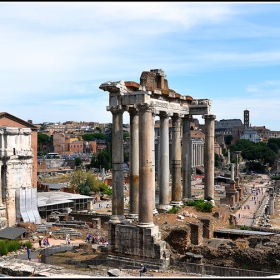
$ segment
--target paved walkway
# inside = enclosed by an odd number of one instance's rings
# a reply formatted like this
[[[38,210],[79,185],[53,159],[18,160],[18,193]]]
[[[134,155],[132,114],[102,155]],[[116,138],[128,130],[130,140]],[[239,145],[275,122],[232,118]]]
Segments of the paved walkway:
[[[237,225],[241,225],[252,226],[252,225],[254,221],[254,216],[257,211],[260,207],[264,207],[263,203],[267,198],[267,194],[266,192],[267,186],[265,186],[267,182],[267,176],[263,175],[261,176],[265,179],[266,179],[264,184],[261,184],[254,182],[247,186],[247,189],[249,193],[247,200],[242,204],[241,209],[237,210],[235,214],[237,221]],[[255,191],[251,193],[251,187],[252,189],[253,185],[255,185]]]
[[[38,242],[34,242],[33,245],[33,246],[35,250],[31,250],[31,261],[39,262],[37,257],[40,250],[39,251],[39,246]],[[66,244],[66,243],[64,239],[61,239],[49,238],[50,245],[53,246],[60,246],[58,245],[65,246]],[[86,244],[86,241],[82,239],[77,239],[73,240],[71,245],[70,246],[81,244]],[[27,260],[27,252],[23,250],[22,254],[18,255],[17,259]],[[96,247],[100,245],[95,244],[92,244],[93,248],[98,248]],[[41,248],[43,249],[46,248],[45,246]]]

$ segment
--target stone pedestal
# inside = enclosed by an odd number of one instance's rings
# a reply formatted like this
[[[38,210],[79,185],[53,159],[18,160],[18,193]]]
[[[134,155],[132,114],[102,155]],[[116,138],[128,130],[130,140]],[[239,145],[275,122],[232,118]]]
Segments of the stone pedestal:
[[[7,227],[8,226],[7,222],[6,213],[6,209],[4,205],[2,203],[0,206],[0,229],[3,229]]]
[[[169,264],[170,260],[170,252],[166,248],[166,242],[161,239],[161,234],[158,229],[158,225],[151,228],[144,228],[132,225],[114,224],[109,223],[108,226],[108,231],[109,247],[108,245],[109,254],[108,258],[112,261],[113,259],[118,262],[126,261],[131,260],[138,260],[140,261],[149,259],[149,262],[153,263],[154,262],[160,264],[161,268],[167,268]]]

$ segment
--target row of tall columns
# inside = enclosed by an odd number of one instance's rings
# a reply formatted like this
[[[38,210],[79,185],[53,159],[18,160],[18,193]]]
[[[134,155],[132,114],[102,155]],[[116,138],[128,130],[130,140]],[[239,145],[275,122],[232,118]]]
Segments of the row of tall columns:
[[[128,218],[134,218],[138,216],[138,227],[154,227],[153,215],[156,210],[155,203],[155,162],[154,139],[154,116],[152,108],[146,104],[142,104],[129,108],[131,133],[130,134],[131,138],[130,155],[130,212]],[[181,154],[181,117],[177,114],[172,115],[172,180],[171,201],[169,201],[169,115],[166,113],[160,113],[160,126],[161,132],[160,149],[159,196],[159,205],[166,206],[170,205],[177,206],[181,206],[183,198],[191,198],[191,142],[190,127],[191,115],[188,115],[183,118],[183,145]],[[110,108],[113,117],[112,132],[112,187],[113,191],[112,200],[112,215],[110,221],[112,223],[127,223],[124,213],[123,167],[123,115],[124,109],[119,105]],[[210,200],[214,200],[214,115],[205,115],[205,157],[204,161],[205,169],[205,199]],[[183,159],[183,189],[181,181],[181,163]]]

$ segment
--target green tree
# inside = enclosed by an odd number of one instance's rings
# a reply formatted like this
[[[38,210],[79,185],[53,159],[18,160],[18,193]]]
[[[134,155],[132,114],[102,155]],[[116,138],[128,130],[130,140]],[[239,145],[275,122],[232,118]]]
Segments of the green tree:
[[[279,149],[278,145],[274,142],[269,142],[268,140],[267,147],[268,147],[276,154],[277,154]]]
[[[76,157],[75,160],[75,166],[77,166],[77,167],[82,165],[83,162],[81,158],[80,157]]]
[[[111,155],[108,151],[108,147],[101,151],[96,155],[93,156],[90,164],[92,168],[93,167],[96,168],[100,168],[100,167],[105,169],[106,170],[112,169],[111,168]]]
[[[85,141],[103,140],[108,138],[107,137],[105,134],[98,132],[100,133],[90,133],[82,135],[82,139]]]
[[[70,181],[70,185],[75,188],[77,188],[79,184],[84,184],[86,180],[86,173],[79,169],[75,171],[74,171],[72,175],[71,176]]]
[[[91,192],[91,191],[90,187],[85,184],[79,184],[77,188],[77,189],[79,193],[79,194],[84,195],[90,196]]]
[[[267,144],[268,146],[273,143],[277,145],[279,151],[280,147],[280,138],[269,138]],[[278,151],[277,152],[278,154]]]
[[[125,152],[124,153],[124,161],[126,164],[129,160],[129,154]]]
[[[103,140],[107,138],[107,136],[105,134],[101,133],[93,133],[94,139],[100,140],[98,139]]]
[[[38,145],[46,145],[48,144],[50,140],[50,136],[49,136],[46,134],[39,132],[38,133]]]
[[[260,165],[262,165],[261,170],[265,169],[266,164],[273,165],[276,159],[275,154],[272,149],[269,148],[264,142],[256,143],[246,139],[238,139],[234,145],[229,145],[232,161],[235,162],[236,158],[234,155],[235,150],[236,151],[241,151],[241,155],[243,159],[245,159],[249,161],[257,161],[260,163],[258,164],[254,163],[254,165],[252,162],[250,169],[254,166],[254,168],[260,168]],[[257,169],[252,169],[255,170]]]
[[[225,139],[225,144],[228,145],[230,145],[232,140],[233,140],[233,136],[231,135],[226,135],[224,141]]]
[[[124,131],[123,134],[123,139],[128,138],[126,137],[130,137],[130,134],[126,131]]]
[[[88,141],[93,141],[94,139],[94,137],[92,133],[89,133],[82,135],[82,139],[85,141],[90,142]]]
[[[221,168],[220,162],[221,164],[220,154],[219,156],[216,152],[215,154],[215,167],[217,168]]]
[[[88,196],[92,191],[96,193],[100,191],[105,188],[104,186],[108,187],[104,184],[104,183],[97,179],[95,175],[88,171],[88,172],[83,171],[79,169],[80,170],[77,170],[71,175],[70,182],[71,187],[77,190],[80,194],[85,194],[86,192]]]

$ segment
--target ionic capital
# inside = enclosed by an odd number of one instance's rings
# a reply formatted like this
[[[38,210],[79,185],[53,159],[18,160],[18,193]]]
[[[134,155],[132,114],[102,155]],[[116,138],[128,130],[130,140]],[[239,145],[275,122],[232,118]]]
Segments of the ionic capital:
[[[202,115],[202,117],[203,119],[214,120],[216,119],[216,115],[211,115],[207,114],[209,115]]]
[[[115,106],[109,106],[111,107],[107,108],[107,111],[111,111],[112,114],[123,114],[124,110],[124,109],[122,105],[117,105]]]
[[[152,105],[145,103],[140,103],[142,104],[138,104],[137,107],[139,111],[148,111],[153,112],[154,107]]]

